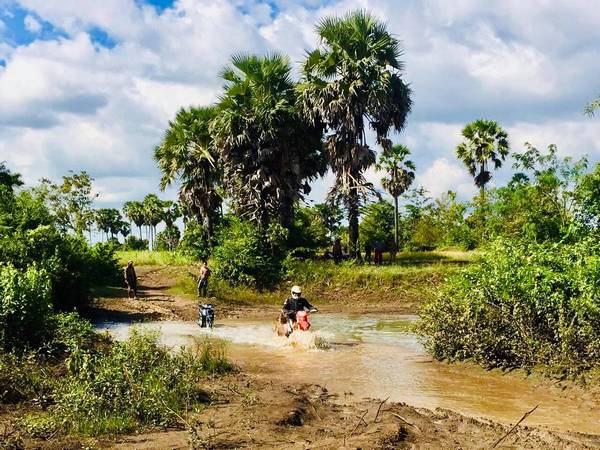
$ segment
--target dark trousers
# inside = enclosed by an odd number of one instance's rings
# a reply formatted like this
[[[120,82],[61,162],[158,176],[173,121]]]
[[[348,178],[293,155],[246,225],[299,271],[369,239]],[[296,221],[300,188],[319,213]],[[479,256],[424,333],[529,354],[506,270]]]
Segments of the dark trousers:
[[[208,284],[208,280],[206,279],[202,279],[200,280],[199,280],[197,288],[198,292],[198,297],[207,297]]]

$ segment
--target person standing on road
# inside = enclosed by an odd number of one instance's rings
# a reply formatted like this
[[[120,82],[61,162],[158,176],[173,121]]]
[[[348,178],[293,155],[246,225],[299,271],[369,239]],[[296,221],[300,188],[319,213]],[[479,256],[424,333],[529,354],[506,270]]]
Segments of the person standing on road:
[[[341,262],[343,254],[342,249],[341,240],[340,238],[336,238],[332,248],[332,252],[333,258],[335,263],[338,264]]]
[[[128,298],[131,298],[131,294],[133,291],[134,299],[138,299],[137,288],[137,278],[135,270],[133,261],[130,260],[124,270],[124,274],[125,282],[127,286],[128,290]]]
[[[208,266],[207,261],[204,261],[202,266],[200,270],[197,289],[198,293],[198,297],[207,297],[208,289],[208,281],[211,274],[211,271]]]

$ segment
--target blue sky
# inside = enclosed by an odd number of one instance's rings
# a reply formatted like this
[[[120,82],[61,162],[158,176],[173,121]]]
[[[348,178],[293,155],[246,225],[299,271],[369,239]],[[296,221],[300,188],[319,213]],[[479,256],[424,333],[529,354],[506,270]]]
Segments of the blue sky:
[[[115,205],[157,190],[159,175],[151,154],[169,120],[180,107],[213,103],[219,92],[218,72],[233,53],[279,51],[289,54],[296,68],[305,51],[317,44],[313,25],[322,17],[364,7],[386,21],[390,30],[403,42],[406,78],[413,90],[414,107],[403,133],[393,139],[410,147],[417,166],[417,182],[435,195],[453,188],[463,199],[475,192],[472,181],[453,155],[464,124],[479,117],[494,119],[507,129],[513,151],[521,150],[526,140],[541,148],[555,142],[562,154],[577,157],[587,154],[592,162],[600,161],[600,119],[583,116],[583,106],[600,92],[600,13],[594,0],[507,0],[503,2],[427,0],[405,0],[400,8],[396,0],[266,0],[59,0],[0,0],[0,160],[22,173],[26,182],[33,184],[43,176],[57,178],[71,170],[87,170],[95,177],[101,205]],[[333,179],[329,176],[313,184],[312,200],[321,201]],[[495,175],[494,182],[503,183],[511,173],[508,168]],[[370,170],[366,177],[377,184],[381,175]],[[174,188],[163,195],[174,197]]]

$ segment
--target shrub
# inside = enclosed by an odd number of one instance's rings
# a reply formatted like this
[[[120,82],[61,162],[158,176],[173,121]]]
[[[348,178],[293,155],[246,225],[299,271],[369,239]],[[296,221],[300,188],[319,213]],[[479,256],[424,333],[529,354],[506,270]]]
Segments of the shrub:
[[[543,365],[573,374],[591,368],[600,362],[600,247],[596,240],[590,239],[575,244],[551,243],[539,244],[499,241],[494,244],[481,261],[451,278],[446,288],[422,307],[419,329],[426,338],[426,347],[436,357],[442,359],[471,359],[488,367],[529,367]]]
[[[7,349],[39,344],[44,336],[44,331],[52,310],[51,284],[49,275],[46,270],[34,265],[25,270],[19,270],[9,264],[0,267],[0,347]]]
[[[259,287],[265,287],[272,286],[280,280],[287,236],[285,229],[278,225],[270,225],[268,229],[263,231],[249,222],[232,220],[230,226],[222,229],[218,237],[220,245],[215,248],[213,259],[216,276],[233,284],[246,284]]]
[[[44,406],[50,402],[55,384],[55,380],[46,372],[45,367],[41,364],[39,355],[35,353],[30,353],[23,355],[17,355],[17,354],[0,350],[0,404],[12,403],[16,403],[27,400],[34,400],[38,403]]]
[[[201,382],[208,374],[224,372],[231,369],[220,348],[212,343],[207,343],[198,351],[183,349],[176,353],[157,344],[157,334],[133,329],[129,341],[117,342],[96,354],[88,352],[74,352],[67,362],[68,374],[62,381],[56,392],[56,404],[51,410],[56,424],[60,424],[64,431],[93,434],[129,432],[142,425],[161,426],[167,427],[176,424],[179,415],[188,410],[202,398]]]
[[[148,240],[139,238],[133,235],[129,235],[125,240],[121,250],[146,250],[149,248],[149,244]]]
[[[195,260],[207,260],[210,255],[210,247],[204,227],[200,224],[192,220],[186,222],[183,236],[179,244],[178,251],[184,255],[192,258]]]
[[[21,232],[16,232],[0,239],[0,259],[11,262],[18,269],[25,270],[30,266],[36,264],[46,270],[50,277],[52,284],[52,297],[54,307],[58,309],[70,309],[75,306],[84,303],[88,298],[89,290],[92,285],[118,282],[120,274],[114,254],[114,249],[108,244],[97,244],[90,248],[83,238],[61,233],[52,226],[46,225]]]

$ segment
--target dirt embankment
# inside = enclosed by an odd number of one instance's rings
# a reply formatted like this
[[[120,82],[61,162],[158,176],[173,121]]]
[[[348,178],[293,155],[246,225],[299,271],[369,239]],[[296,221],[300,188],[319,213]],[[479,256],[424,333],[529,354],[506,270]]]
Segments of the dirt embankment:
[[[521,425],[512,430],[512,426],[468,418],[448,410],[429,411],[400,403],[390,403],[376,399],[355,399],[352,395],[341,397],[330,394],[325,388],[317,385],[290,385],[270,379],[267,374],[237,374],[208,381],[206,387],[206,409],[181,419],[179,429],[143,432],[138,434],[101,439],[68,438],[49,441],[28,441],[27,448],[72,448],[171,449],[271,448],[284,449],[371,449],[378,448],[391,449],[402,448],[437,449],[446,448],[475,449],[492,448],[498,441],[497,448],[600,448],[600,437],[575,433],[558,433]],[[139,268],[138,272],[141,288],[141,298],[136,300],[119,297],[98,299],[87,312],[93,318],[103,320],[159,320],[172,319],[197,320],[197,302],[167,293],[172,284],[168,271],[158,268]],[[265,314],[265,310],[276,312],[278,307],[218,304],[220,314],[234,317],[239,314]],[[388,304],[382,306],[381,311],[414,312]]]

